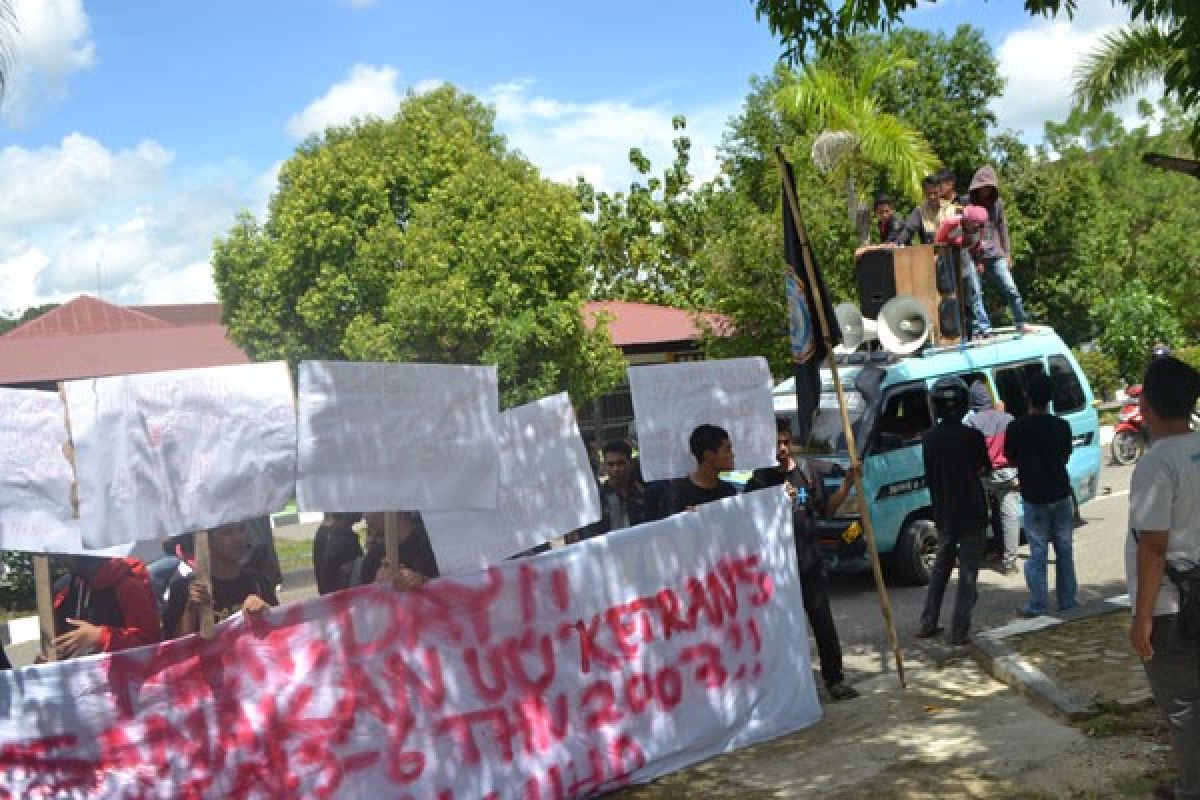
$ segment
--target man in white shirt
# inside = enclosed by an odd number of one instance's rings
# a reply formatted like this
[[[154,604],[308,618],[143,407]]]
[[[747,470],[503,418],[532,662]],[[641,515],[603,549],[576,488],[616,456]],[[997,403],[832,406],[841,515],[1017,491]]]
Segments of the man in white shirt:
[[[1159,786],[1154,797],[1200,800],[1200,639],[1187,637],[1176,627],[1181,598],[1172,580],[1165,576],[1168,561],[1178,571],[1200,564],[1200,433],[1190,430],[1190,417],[1200,393],[1200,373],[1180,360],[1168,357],[1154,360],[1146,371],[1140,403],[1143,416],[1150,428],[1153,444],[1135,469],[1131,483],[1129,533],[1126,548],[1126,568],[1133,613],[1130,637],[1133,649],[1142,657],[1155,700],[1166,720],[1179,775],[1176,786]]]

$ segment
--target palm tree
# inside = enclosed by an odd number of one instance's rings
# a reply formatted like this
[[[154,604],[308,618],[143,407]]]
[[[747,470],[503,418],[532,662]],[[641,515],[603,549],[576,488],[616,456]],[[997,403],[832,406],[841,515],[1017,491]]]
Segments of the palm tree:
[[[891,183],[904,188],[914,199],[920,197],[920,181],[938,166],[938,159],[922,133],[896,116],[881,109],[874,90],[882,79],[896,71],[916,68],[916,61],[897,51],[875,51],[864,54],[839,49],[836,53],[846,58],[830,55],[786,81],[777,94],[776,101],[782,113],[795,115],[806,129],[820,131],[813,143],[811,155],[817,168],[845,187],[849,216],[858,229],[860,241],[865,242],[869,225],[865,192],[872,184],[872,173],[881,172],[889,177]]]
[[[1073,94],[1076,103],[1089,110],[1108,108],[1142,91],[1155,81],[1161,79],[1173,68],[1182,67],[1187,55],[1178,38],[1179,23],[1174,17],[1164,16],[1154,22],[1134,24],[1106,35],[1075,70]]]

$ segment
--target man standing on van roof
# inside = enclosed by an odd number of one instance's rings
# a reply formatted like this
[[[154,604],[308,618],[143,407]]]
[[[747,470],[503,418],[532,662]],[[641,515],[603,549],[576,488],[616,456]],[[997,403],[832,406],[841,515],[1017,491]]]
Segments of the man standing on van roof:
[[[975,321],[975,334],[986,335],[990,330],[990,323],[982,300],[982,278],[985,273],[999,286],[1011,308],[1014,326],[1022,333],[1025,329],[1026,317],[1021,296],[1010,271],[1011,249],[1003,202],[1000,198],[995,170],[986,164],[976,172],[970,185],[969,194],[971,204],[986,209],[988,220],[983,229],[981,240],[971,251],[975,268],[966,272],[971,303]]]
[[[1017,571],[1017,551],[1019,544],[1019,523],[1020,499],[1016,479],[1018,470],[1010,465],[1004,454],[1006,429],[1013,420],[1012,415],[996,409],[986,384],[978,379],[969,389],[970,413],[965,421],[966,426],[979,430],[984,436],[992,468],[983,476],[983,484],[989,499],[995,499],[999,505],[1001,534],[1003,549],[999,570],[1003,574],[1011,574]]]
[[[962,424],[962,419],[968,408],[968,388],[959,377],[944,377],[935,382],[931,393],[938,424],[925,435],[922,446],[925,473],[931,498],[934,520],[938,530],[938,547],[922,614],[918,638],[931,638],[942,630],[937,624],[944,592],[956,559],[959,567],[958,586],[952,620],[950,643],[957,646],[968,644],[971,616],[977,597],[976,581],[984,547],[984,534],[988,521],[987,503],[980,477],[992,467],[983,434]]]
[[[1004,451],[1009,462],[1016,465],[1024,512],[1024,524],[1030,548],[1030,557],[1025,566],[1025,575],[1030,594],[1028,604],[1017,612],[1024,617],[1039,616],[1047,612],[1048,600],[1047,573],[1048,547],[1052,544],[1055,551],[1057,609],[1063,611],[1076,607],[1077,586],[1073,557],[1074,515],[1071,486],[1066,467],[1073,448],[1071,430],[1068,422],[1047,411],[1053,396],[1053,383],[1045,373],[1038,373],[1030,379],[1027,390],[1031,408],[1030,413],[1012,422],[1007,429]]]

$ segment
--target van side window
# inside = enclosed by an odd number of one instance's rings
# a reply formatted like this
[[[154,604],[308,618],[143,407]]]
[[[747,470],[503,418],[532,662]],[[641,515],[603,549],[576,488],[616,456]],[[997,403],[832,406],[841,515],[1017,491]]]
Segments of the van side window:
[[[1086,402],[1084,391],[1074,371],[1069,362],[1063,355],[1050,355],[1049,360],[1049,372],[1053,385],[1053,407],[1056,414],[1062,414],[1074,412],[1084,409]]]
[[[933,422],[926,388],[921,385],[892,392],[886,400],[876,428],[877,436],[874,452],[885,452],[919,443],[923,434],[932,427]]]
[[[1036,374],[1045,372],[1044,367],[1040,362],[1032,361],[1019,364],[1012,364],[994,369],[994,380],[999,400],[1005,404],[1005,410],[1016,418],[1029,412],[1026,388],[1031,377]]]

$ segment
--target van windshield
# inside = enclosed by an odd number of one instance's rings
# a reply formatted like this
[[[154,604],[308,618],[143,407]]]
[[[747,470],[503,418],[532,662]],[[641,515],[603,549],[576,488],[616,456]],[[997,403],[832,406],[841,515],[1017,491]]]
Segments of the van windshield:
[[[823,386],[819,408],[814,418],[808,450],[813,452],[824,453],[843,453],[847,450],[838,403],[837,395],[830,384],[827,389]],[[846,402],[848,415],[857,441],[860,437],[860,425],[866,404],[863,395],[857,390],[843,385],[843,392]]]

